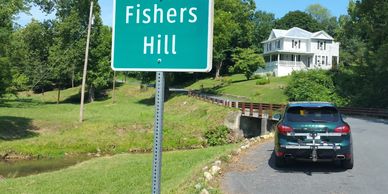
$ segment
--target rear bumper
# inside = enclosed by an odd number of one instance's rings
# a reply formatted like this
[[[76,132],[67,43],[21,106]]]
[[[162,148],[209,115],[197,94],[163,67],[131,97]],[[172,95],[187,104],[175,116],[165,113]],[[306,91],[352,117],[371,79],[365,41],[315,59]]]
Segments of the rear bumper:
[[[351,157],[351,150],[350,146],[328,145],[318,145],[314,146],[306,145],[280,145],[279,149],[276,151],[278,156],[290,159],[302,160],[313,161],[327,161],[342,160],[347,159]]]

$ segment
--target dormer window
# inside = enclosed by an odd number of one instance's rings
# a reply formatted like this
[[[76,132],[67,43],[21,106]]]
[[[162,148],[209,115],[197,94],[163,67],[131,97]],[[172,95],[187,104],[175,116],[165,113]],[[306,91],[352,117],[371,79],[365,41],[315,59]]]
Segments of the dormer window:
[[[280,43],[281,43],[279,39],[277,42],[277,47],[279,50],[281,46]]]
[[[320,50],[326,50],[326,41],[318,41],[317,45],[317,49]]]
[[[300,41],[292,40],[292,48],[300,48],[301,41],[299,40]]]

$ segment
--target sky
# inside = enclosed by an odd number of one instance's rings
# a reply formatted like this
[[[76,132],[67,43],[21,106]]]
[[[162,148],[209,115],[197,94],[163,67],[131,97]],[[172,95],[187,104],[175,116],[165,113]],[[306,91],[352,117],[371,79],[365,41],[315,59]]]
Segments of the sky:
[[[274,13],[276,18],[280,18],[290,11],[300,10],[303,11],[310,5],[313,4],[318,3],[327,8],[328,8],[333,16],[338,16],[347,14],[347,7],[349,0],[255,0],[257,9],[262,10],[268,12]],[[18,16],[17,23],[23,26],[30,22],[32,18],[34,18],[41,21],[42,20],[54,17],[53,14],[48,16],[40,11],[38,8],[33,7],[30,11],[30,15],[25,14],[23,13]],[[113,0],[98,0],[102,10],[102,14],[103,24],[111,26],[112,24],[112,14]]]

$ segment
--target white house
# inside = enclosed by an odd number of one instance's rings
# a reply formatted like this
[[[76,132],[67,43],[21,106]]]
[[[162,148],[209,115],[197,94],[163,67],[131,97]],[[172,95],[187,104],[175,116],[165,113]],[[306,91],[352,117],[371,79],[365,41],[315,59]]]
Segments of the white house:
[[[266,63],[266,67],[258,70],[255,74],[265,74],[270,73],[276,76],[286,76],[295,71],[320,68],[321,69],[327,69],[336,68],[339,61],[339,43],[334,41],[333,37],[332,37],[324,31],[320,31],[312,33],[297,27],[295,27],[288,30],[273,29],[268,39],[268,40],[262,42],[264,49],[264,56]]]

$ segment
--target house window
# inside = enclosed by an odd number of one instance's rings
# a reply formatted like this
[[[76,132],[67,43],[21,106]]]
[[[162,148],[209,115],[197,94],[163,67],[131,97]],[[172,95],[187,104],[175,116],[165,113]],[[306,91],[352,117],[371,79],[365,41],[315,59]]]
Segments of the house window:
[[[299,40],[298,48],[300,49],[301,41]]]
[[[319,50],[320,41],[318,41],[317,46],[317,50]]]
[[[270,44],[270,49],[272,52],[272,41]]]
[[[295,41],[295,48],[298,48],[298,43],[299,42]],[[299,47],[300,49],[300,46]]]
[[[324,50],[326,50],[326,40],[324,43]]]
[[[278,40],[277,44],[277,48],[280,49],[280,40]]]
[[[326,56],[326,61],[327,65],[329,65],[328,58],[328,56]]]
[[[315,64],[318,64],[318,58],[319,57],[315,56]]]
[[[301,55],[297,55],[297,61],[301,61]]]
[[[280,54],[280,60],[284,60],[284,55],[282,54]]]
[[[319,46],[320,50],[323,50],[323,47],[324,43],[323,42],[319,42]]]
[[[325,65],[325,58],[326,57],[322,56],[322,65]]]
[[[294,48],[294,42],[296,41],[292,40],[292,48]]]

